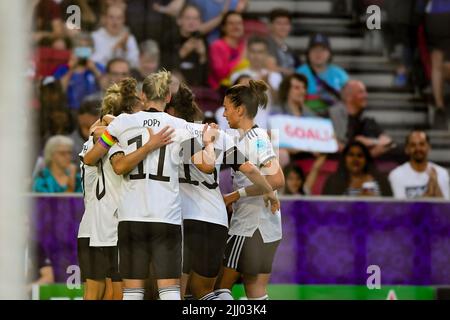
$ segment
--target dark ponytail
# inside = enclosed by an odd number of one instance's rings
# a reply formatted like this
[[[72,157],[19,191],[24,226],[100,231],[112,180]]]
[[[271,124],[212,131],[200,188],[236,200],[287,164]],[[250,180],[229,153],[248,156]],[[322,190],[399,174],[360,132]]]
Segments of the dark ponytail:
[[[266,92],[268,91],[269,87],[263,80],[250,80],[248,86],[244,85],[237,85],[233,86],[226,91],[225,95],[232,103],[236,107],[240,106],[244,106],[246,109],[247,116],[252,119],[255,118],[259,108],[266,109],[268,102],[268,96]]]
[[[189,122],[202,121],[203,119],[203,112],[198,106],[195,101],[195,97],[191,90],[185,83],[181,83],[178,92],[172,96],[171,101],[166,105],[166,109],[173,108],[176,117],[183,119]]]

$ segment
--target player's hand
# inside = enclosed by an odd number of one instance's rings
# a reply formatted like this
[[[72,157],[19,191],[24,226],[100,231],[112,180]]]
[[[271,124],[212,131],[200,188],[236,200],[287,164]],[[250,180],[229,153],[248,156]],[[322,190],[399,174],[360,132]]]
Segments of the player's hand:
[[[430,181],[436,182],[437,180],[437,172],[435,168],[433,167],[431,167],[428,171],[428,176],[429,174]]]
[[[76,178],[77,168],[75,164],[71,163],[68,168],[68,173],[67,188],[67,192],[74,192],[76,187]]]
[[[102,117],[102,123],[106,126],[107,126],[116,118],[112,115],[108,114]]]
[[[114,51],[119,50],[117,49],[121,49],[125,51],[126,51],[127,47],[127,44],[129,36],[129,32],[127,31],[125,31],[121,36],[116,44],[114,45],[113,50]]]
[[[218,124],[212,122],[210,123],[209,124],[209,125],[212,129],[219,130],[220,128]]]
[[[274,215],[280,208],[280,202],[278,198],[272,190],[270,193],[264,194],[263,198],[264,200],[265,206],[268,207],[270,206],[271,211]]]
[[[76,55],[74,54],[73,53],[70,57],[70,58],[68,62],[68,66],[70,70],[73,70],[78,64],[78,59]]]
[[[174,129],[169,126],[167,126],[162,129],[156,134],[154,134],[152,129],[147,127],[148,133],[149,131],[150,139],[145,145],[151,149],[157,149],[169,144],[172,143],[172,134],[174,133]]]
[[[202,134],[202,138],[204,146],[206,146],[214,142],[218,137],[219,133],[218,129],[210,125],[206,124],[205,123]]]
[[[94,142],[98,141],[98,140],[102,135],[106,129],[108,127],[104,126],[96,126],[93,131],[92,130]]]

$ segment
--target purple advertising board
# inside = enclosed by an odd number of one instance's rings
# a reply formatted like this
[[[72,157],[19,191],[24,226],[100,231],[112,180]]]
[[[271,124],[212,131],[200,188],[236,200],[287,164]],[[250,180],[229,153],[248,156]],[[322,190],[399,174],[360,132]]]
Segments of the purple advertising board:
[[[386,285],[450,285],[450,203],[438,202],[409,202],[386,200],[367,201],[359,200],[354,201],[335,199],[295,199],[282,199],[283,238],[276,254],[273,266],[271,283],[302,284],[335,284],[364,285],[368,277],[368,266],[380,267],[382,283]],[[41,243],[52,262],[57,282],[65,282],[67,277],[66,268],[70,265],[77,265],[77,243],[76,238],[79,224],[84,208],[82,197],[35,197],[33,215],[37,240]]]

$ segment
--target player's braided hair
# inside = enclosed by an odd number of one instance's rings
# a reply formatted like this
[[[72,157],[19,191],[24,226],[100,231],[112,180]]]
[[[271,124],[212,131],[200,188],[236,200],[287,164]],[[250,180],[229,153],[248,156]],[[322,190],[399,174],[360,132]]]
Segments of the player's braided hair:
[[[268,101],[268,97],[266,92],[269,88],[267,84],[262,80],[250,80],[248,85],[237,85],[233,86],[226,91],[225,95],[232,103],[236,107],[241,106],[245,107],[247,116],[252,119],[257,115],[258,108],[266,108]]]
[[[142,90],[145,95],[149,101],[164,101],[164,100],[170,92],[171,73],[165,70],[156,73],[152,73],[144,79],[143,84]]]

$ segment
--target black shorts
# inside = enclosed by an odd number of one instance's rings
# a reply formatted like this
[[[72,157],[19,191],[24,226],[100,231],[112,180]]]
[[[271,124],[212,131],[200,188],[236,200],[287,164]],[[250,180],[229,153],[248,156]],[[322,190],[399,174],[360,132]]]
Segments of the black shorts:
[[[192,271],[204,277],[212,278],[217,276],[221,267],[227,238],[228,228],[222,225],[210,223],[202,221],[186,219],[183,223],[183,237],[183,273],[188,274]]]
[[[107,278],[111,278],[113,282],[120,282],[122,280],[118,271],[118,251],[117,246],[109,247],[93,247],[89,246],[90,238],[78,238],[78,255],[79,265],[81,272],[81,278],[84,283],[86,279],[95,280],[103,280]]]
[[[446,60],[448,61],[450,57],[450,13],[444,13],[442,14],[429,14],[425,16],[425,23],[426,35],[428,43],[431,49],[439,49],[443,51],[445,55]]]
[[[250,275],[265,274],[271,273],[274,256],[277,248],[280,242],[280,240],[268,243],[264,243],[259,230],[256,230],[252,237],[239,236],[235,235],[230,235],[227,241],[223,266],[236,270],[241,273]]]
[[[120,221],[118,227],[119,265],[120,273],[124,279],[148,279],[150,262],[153,264],[155,279],[176,279],[181,277],[181,226],[166,223],[146,222]]]

